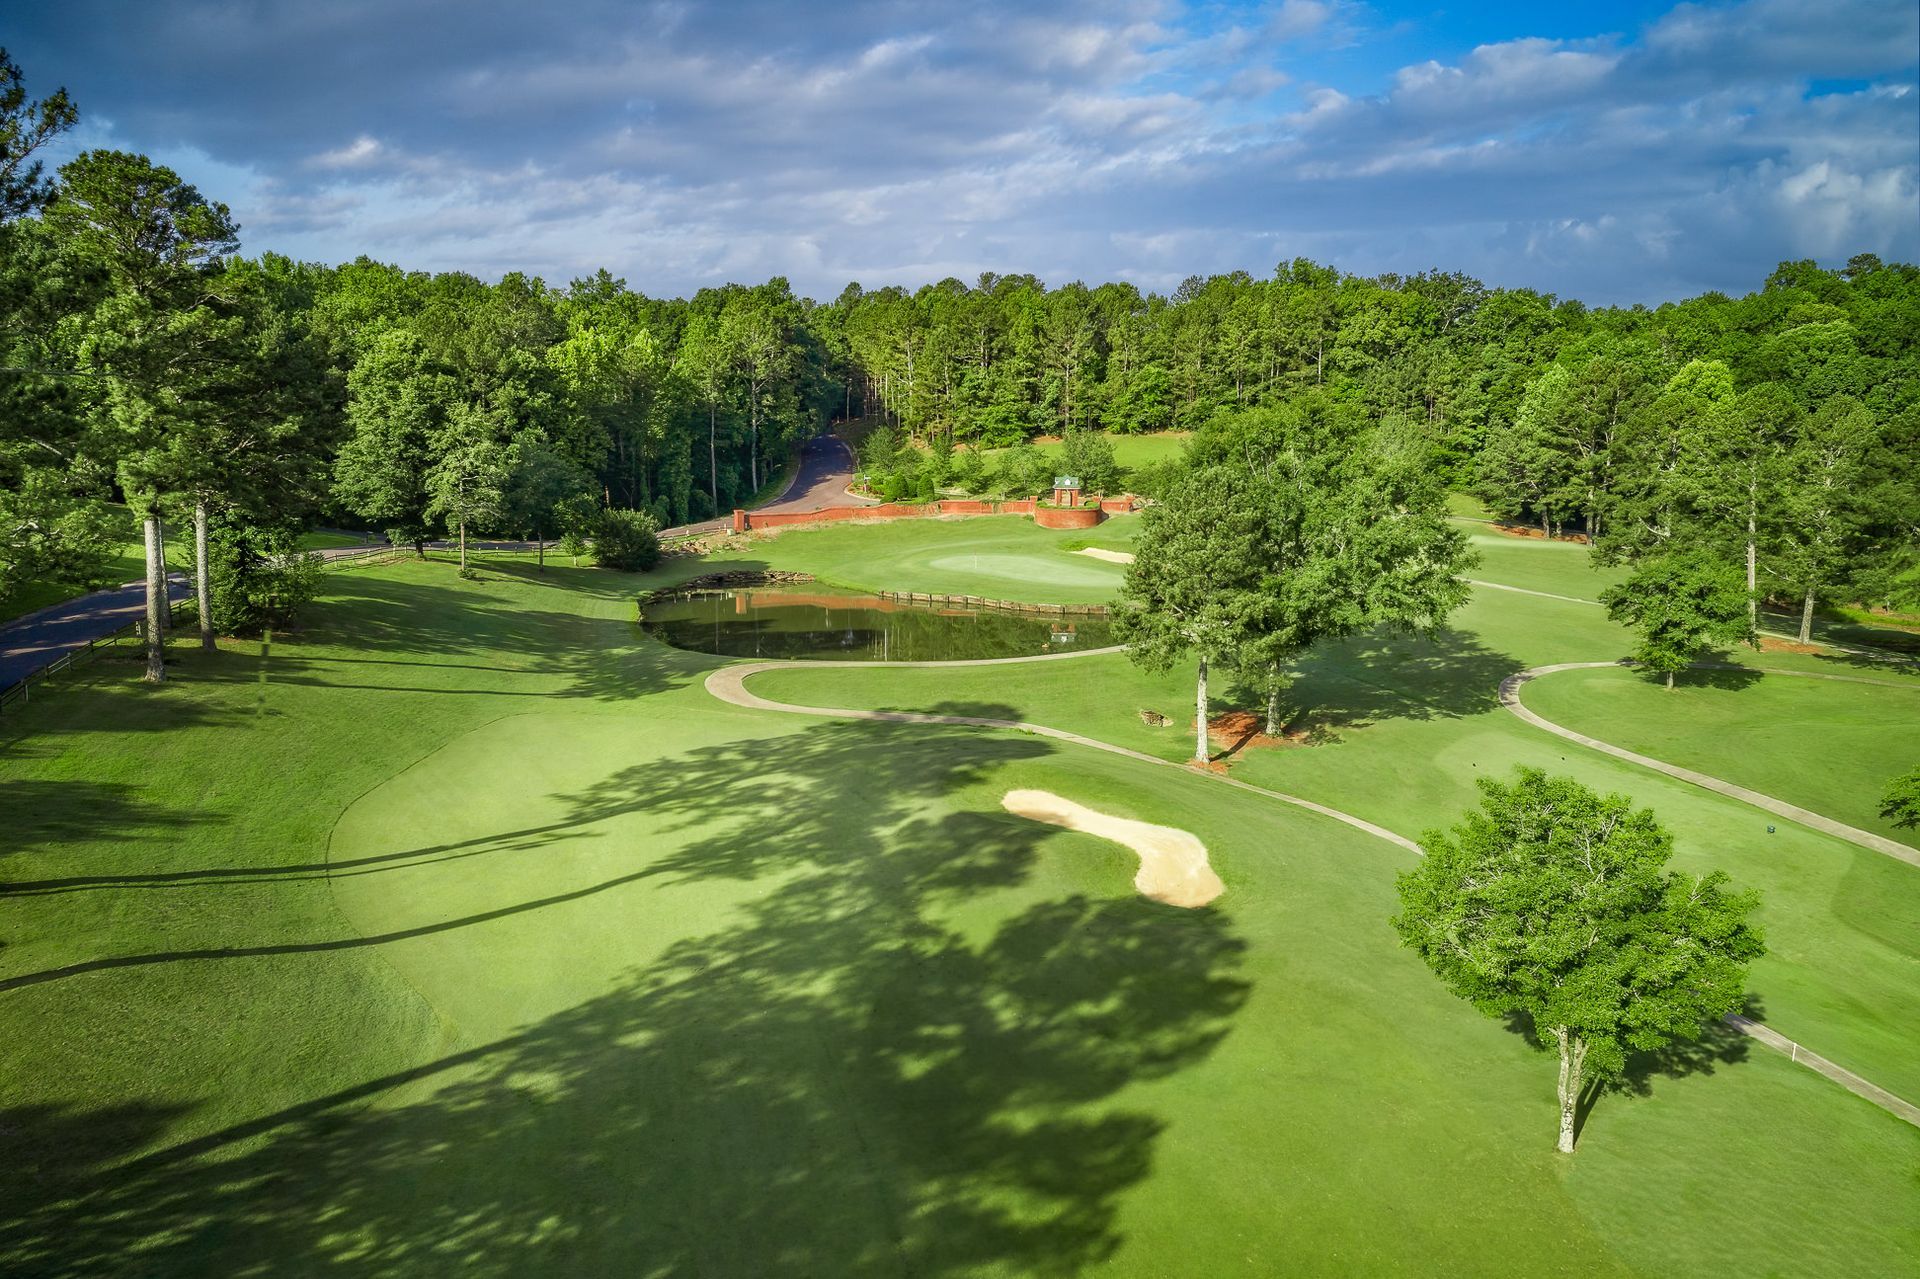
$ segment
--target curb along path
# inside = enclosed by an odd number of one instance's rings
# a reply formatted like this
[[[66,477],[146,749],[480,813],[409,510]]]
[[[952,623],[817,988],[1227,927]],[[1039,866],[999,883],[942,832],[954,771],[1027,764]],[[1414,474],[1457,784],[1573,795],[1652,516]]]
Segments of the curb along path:
[[[1623,667],[1621,661],[1563,663],[1541,666],[1510,675],[1501,682],[1499,696],[1502,705],[1525,722],[1567,740],[1740,801],[1799,824],[1915,866],[1920,866],[1920,850],[1871,832],[1861,830],[1803,808],[1717,778],[1646,756],[1570,730],[1542,717],[1522,704],[1519,692],[1524,685],[1542,676],[1567,671]],[[1831,679],[1846,682],[1881,683],[1815,673],[1769,670],[1763,674]]]
[[[710,673],[703,686],[720,701],[744,708],[825,718],[900,723],[943,724],[1018,730],[1162,767],[1186,770],[1186,765],[1048,726],[1018,720],[912,712],[816,707],[772,701],[746,689],[746,681],[756,674],[783,669],[816,669],[824,664],[795,661],[764,661],[724,666]],[[1722,1020],[1752,1039],[1827,1078],[1909,1124],[1920,1126],[1920,1108],[1814,1053],[1769,1027],[1732,1013]],[[1420,855],[1422,851],[1415,842],[1361,818],[1315,802],[1242,782],[1222,774],[1199,773],[1220,783],[1315,812]],[[1025,657],[940,662],[834,662],[834,668],[958,668],[1066,660],[1122,652],[1121,646]],[[1579,741],[1586,741],[1533,716],[1518,704],[1517,692],[1509,704],[1509,683],[1516,689],[1529,678],[1556,670],[1613,666],[1616,662],[1563,664],[1522,673],[1502,683],[1501,700],[1524,718]],[[1600,748],[1634,759],[1641,758],[1598,743]]]

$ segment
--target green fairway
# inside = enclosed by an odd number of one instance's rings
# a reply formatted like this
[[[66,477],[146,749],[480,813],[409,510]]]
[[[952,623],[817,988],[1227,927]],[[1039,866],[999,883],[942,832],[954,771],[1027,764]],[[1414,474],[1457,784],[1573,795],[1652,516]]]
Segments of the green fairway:
[[[1043,530],[1022,516],[991,516],[794,527],[755,541],[750,558],[777,569],[806,572],[833,584],[862,589],[952,593],[1031,603],[1106,604],[1117,594],[1124,567],[1068,550],[1068,544],[1123,545],[1138,517],[1115,516],[1092,530]]]
[[[1643,675],[1625,670],[1565,671],[1529,684],[1523,695],[1528,706],[1558,724],[1662,760],[1706,772],[1847,823],[1911,843],[1920,842],[1920,834],[1898,830],[1878,815],[1882,796],[1890,778],[1920,762],[1920,679],[1892,670],[1851,675],[1874,684],[1712,671],[1690,673],[1670,692]]]
[[[7,718],[0,799],[9,926],[0,963],[9,1117],[0,1265],[17,1274],[286,1272],[766,1274],[1740,1274],[1759,1256],[1794,1274],[1904,1273],[1920,1265],[1911,1207],[1920,1132],[1738,1036],[1635,1068],[1636,1091],[1600,1098],[1572,1160],[1552,1154],[1552,1061],[1446,994],[1387,927],[1405,851],[1337,822],[1175,770],[1010,731],[814,719],[724,706],[699,684],[714,661],[655,645],[632,623],[635,590],[715,567],[681,559],[649,579],[496,556],[467,582],[443,559],[338,571],[303,631],[203,655],[180,645],[166,687],[140,686],[132,657],[108,657]],[[1311,659],[1293,699],[1325,744],[1241,757],[1233,772],[1415,833],[1462,808],[1480,771],[1539,761],[1650,803],[1676,831],[1686,865],[1721,865],[1766,893],[1771,956],[1753,974],[1768,1019],[1897,1091],[1919,1096],[1913,870],[1801,831],[1749,835],[1752,811],[1555,741],[1492,706],[1498,676],[1525,663],[1616,656],[1625,638],[1592,607],[1482,590],[1442,641],[1361,641]],[[753,681],[769,697],[1040,720],[1176,759],[1186,735],[1142,724],[1140,708],[1180,716],[1188,682],[1097,657],[999,668],[781,671]],[[817,572],[849,585],[1072,600],[1072,570],[1119,574],[1021,520],[978,519],[790,531],[731,559]],[[1187,912],[1140,899],[1119,846],[1007,815],[998,801],[1009,788],[1046,789],[1115,815],[1192,830],[1227,887],[1214,907]],[[1017,585],[988,590],[975,554]]]

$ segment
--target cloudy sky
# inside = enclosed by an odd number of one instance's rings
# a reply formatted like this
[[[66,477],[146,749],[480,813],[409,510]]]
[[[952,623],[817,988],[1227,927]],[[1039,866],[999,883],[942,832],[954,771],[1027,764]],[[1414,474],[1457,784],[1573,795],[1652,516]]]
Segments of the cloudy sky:
[[[1277,4],[890,0],[841,4],[479,0],[66,0],[12,6],[0,35],[37,93],[65,84],[83,112],[76,142],[153,154],[235,211],[248,249],[334,262],[364,254],[422,269],[527,270],[558,284],[603,265],[654,295],[786,274],[801,291],[829,298],[847,281],[912,284],[989,270],[1170,289],[1188,274],[1244,269],[1260,275],[1296,255],[1367,273],[1440,267],[1599,302],[1657,301],[1712,288],[1744,293],[1784,257],[1920,259],[1920,23],[1913,0],[1751,0],[1731,4],[1417,3],[1284,0]]]

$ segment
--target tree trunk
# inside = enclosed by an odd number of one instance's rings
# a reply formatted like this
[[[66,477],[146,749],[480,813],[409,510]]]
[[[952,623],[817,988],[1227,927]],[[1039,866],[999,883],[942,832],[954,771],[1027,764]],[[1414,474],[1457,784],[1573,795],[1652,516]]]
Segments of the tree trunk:
[[[538,572],[544,574],[544,540],[539,522],[536,521],[534,527],[537,555]]]
[[[717,495],[717,403],[710,400],[710,419],[709,442],[710,464],[710,495],[712,503],[712,515],[717,518],[720,512]]]
[[[1671,670],[1665,673],[1665,686],[1668,692],[1673,691],[1675,684],[1675,673]]]
[[[1559,1135],[1557,1147],[1558,1153],[1574,1153],[1578,1102],[1581,1092],[1585,1044],[1571,1035],[1566,1027],[1559,1027],[1554,1030],[1560,1056],[1558,1088],[1560,1107]]]
[[[206,506],[203,500],[197,502],[194,510],[197,605],[201,647],[209,652],[215,649],[210,593],[210,573],[208,563],[208,523]]]
[[[464,573],[468,568],[466,530],[464,516],[458,522],[459,560],[460,570]]]
[[[1270,737],[1278,737],[1282,729],[1279,719],[1279,706],[1281,686],[1278,663],[1270,665],[1266,720],[1266,735]]]
[[[1206,764],[1210,757],[1208,725],[1208,658],[1204,654],[1199,658],[1196,694],[1196,762]]]
[[[166,585],[158,516],[150,510],[143,521],[147,567],[146,612],[147,666],[145,680],[154,683],[164,682],[164,642],[161,621],[166,608]]]
[[[1756,517],[1750,506],[1747,524],[1746,559],[1746,583],[1748,596],[1750,627],[1757,629],[1757,550]]]
[[[164,520],[155,515],[154,532],[158,570],[157,578],[161,609],[159,620],[159,629],[162,636],[171,630],[170,582],[166,559]]]
[[[1805,593],[1798,637],[1800,644],[1811,644],[1811,628],[1815,604],[1815,590],[1810,586]]]

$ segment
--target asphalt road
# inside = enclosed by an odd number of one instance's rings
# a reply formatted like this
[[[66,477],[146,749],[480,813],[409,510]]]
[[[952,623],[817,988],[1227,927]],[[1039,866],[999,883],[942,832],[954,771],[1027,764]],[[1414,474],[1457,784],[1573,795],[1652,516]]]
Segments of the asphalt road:
[[[91,640],[109,635],[144,616],[145,582],[137,581],[89,594],[36,611],[0,627],[0,691],[9,687],[70,651],[85,648]],[[191,583],[185,574],[176,573],[170,576],[169,589],[172,600],[179,601],[192,597]]]
[[[0,690],[4,690],[61,657],[138,620],[144,611],[144,583],[133,582],[54,605],[0,626]],[[758,509],[766,511],[811,511],[830,506],[871,504],[873,500],[852,496],[845,491],[853,476],[854,451],[839,438],[827,435],[805,442],[794,479],[780,497]],[[469,550],[532,550],[533,543],[470,540]],[[664,530],[666,535],[713,531],[730,526],[730,518]],[[192,586],[185,574],[174,574],[169,589],[175,601],[191,598]],[[367,548],[349,547],[319,551],[323,559],[337,559],[360,553]],[[451,549],[453,542],[429,543],[437,549]]]

